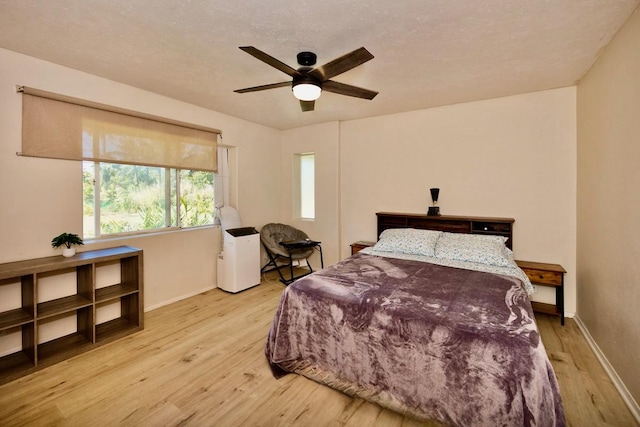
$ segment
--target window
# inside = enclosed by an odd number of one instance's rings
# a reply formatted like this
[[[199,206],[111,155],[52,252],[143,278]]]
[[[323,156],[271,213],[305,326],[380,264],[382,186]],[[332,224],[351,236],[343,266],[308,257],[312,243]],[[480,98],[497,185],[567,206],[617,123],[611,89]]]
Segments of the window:
[[[294,202],[295,216],[304,219],[315,219],[315,157],[314,153],[302,153],[295,155],[294,168]]]
[[[23,126],[21,155],[72,160],[121,163],[215,172],[219,130],[160,117],[26,87],[18,87],[23,94]]]
[[[108,235],[182,227],[190,227],[213,224],[214,206],[214,173],[171,168],[100,162],[83,161],[83,208],[84,238],[95,238]]]
[[[214,223],[214,174],[217,170],[218,137],[222,132],[216,129],[169,119],[27,87],[19,87],[18,91],[23,94],[22,137],[22,151],[19,155],[82,161],[83,179],[83,237],[96,238],[100,236],[179,227],[192,227]]]

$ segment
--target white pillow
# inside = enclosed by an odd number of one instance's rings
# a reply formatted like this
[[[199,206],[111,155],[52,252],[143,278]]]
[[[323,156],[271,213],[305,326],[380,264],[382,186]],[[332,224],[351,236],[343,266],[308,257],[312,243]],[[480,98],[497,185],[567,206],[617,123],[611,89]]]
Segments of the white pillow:
[[[380,238],[373,248],[373,250],[387,252],[392,252],[428,256],[434,256],[435,252],[436,244],[442,232],[430,230],[422,230],[407,228],[399,228],[397,229],[389,229],[385,230],[381,233]]]
[[[472,262],[483,264],[507,267],[514,263],[512,252],[504,245],[508,237],[502,236],[463,234],[444,232],[438,241],[436,246],[435,255],[437,258]]]

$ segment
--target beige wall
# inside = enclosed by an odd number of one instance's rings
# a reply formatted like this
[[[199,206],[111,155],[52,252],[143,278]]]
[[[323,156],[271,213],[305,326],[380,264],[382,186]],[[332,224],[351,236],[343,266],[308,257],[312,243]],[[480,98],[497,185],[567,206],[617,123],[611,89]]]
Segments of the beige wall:
[[[0,49],[0,231],[3,238],[0,262],[58,254],[48,245],[51,237],[63,231],[82,232],[80,168],[78,163],[18,157],[14,153],[20,150],[21,101],[13,86],[20,84],[222,129],[224,145],[237,147],[237,177],[232,195],[246,225],[260,227],[268,222],[289,222],[322,241],[327,265],[349,255],[349,243],[358,240],[375,240],[375,212],[384,210],[425,212],[430,203],[428,187],[441,187],[440,206],[444,214],[515,217],[514,252],[519,259],[559,263],[567,269],[566,310],[578,313],[637,399],[640,386],[633,369],[639,365],[638,314],[639,240],[631,238],[639,228],[636,190],[640,180],[637,164],[640,108],[638,94],[640,67],[634,43],[640,38],[638,11],[577,89],[567,88],[352,121],[329,123],[281,132],[84,73]],[[145,249],[145,307],[153,308],[198,292],[216,284],[214,258],[220,247],[220,231],[214,227],[88,244],[83,250],[125,243]],[[306,222],[293,218],[291,178],[293,153],[316,152],[316,221]],[[533,298],[545,300],[553,297],[543,292]],[[576,276],[581,288],[576,293]]]
[[[91,100],[223,129],[222,144],[237,147],[237,179],[233,196],[245,224],[259,227],[273,221],[289,222],[322,241],[327,265],[348,255],[351,241],[375,238],[375,212],[381,210],[424,212],[429,204],[428,187],[438,186],[442,189],[440,203],[444,214],[511,216],[516,218],[515,251],[518,258],[562,263],[567,270],[567,312],[575,311],[575,88],[569,88],[354,121],[329,123],[281,132],[2,49],[0,59],[4,65],[0,94],[1,127],[0,170],[3,182],[12,182],[1,186],[3,208],[0,215],[5,240],[15,243],[0,250],[0,262],[56,254],[49,246],[50,237],[62,231],[82,232],[80,165],[74,162],[15,157],[20,148],[20,98],[13,85],[22,84]],[[87,245],[83,250],[122,243],[138,246],[146,250],[146,308],[155,307],[215,285],[215,264],[210,264],[220,246],[220,232],[215,228],[179,233],[169,233]],[[293,153],[315,151],[317,171],[316,220],[310,223],[293,218],[291,178]],[[189,277],[180,281],[178,271],[186,271]]]
[[[515,217],[514,252],[518,259],[562,264],[566,270],[566,312],[575,313],[576,172],[575,87],[528,94],[386,116],[343,122],[340,127],[341,165],[341,248],[343,257],[349,253],[349,244],[356,240],[376,240],[376,211],[389,211],[425,213],[431,202],[428,188],[435,187],[441,188],[439,202],[442,214]],[[551,289],[542,289],[533,299],[546,301],[555,299]]]
[[[579,285],[577,313],[590,334],[624,383],[636,402],[640,401],[640,152],[640,11],[636,10],[587,75],[578,85],[577,105],[578,145],[577,278]]]
[[[283,184],[282,191],[282,217],[284,222],[304,231],[313,239],[321,241],[325,265],[333,264],[340,259],[339,248],[338,205],[339,183],[339,155],[338,122],[333,122],[289,130],[282,132],[282,165],[281,180]],[[293,203],[293,168],[294,154],[313,152],[315,156],[315,200],[316,218],[312,221],[295,218]],[[312,267],[320,266],[319,260],[316,255],[312,260]]]
[[[60,254],[50,246],[50,238],[64,231],[82,234],[82,203],[81,166],[79,162],[19,157],[14,154],[21,149],[21,96],[15,92],[14,85],[24,85],[161,116],[221,129],[223,133],[223,144],[237,147],[237,177],[233,197],[245,224],[258,227],[281,215],[280,181],[267,178],[280,175],[280,132],[275,130],[50,63],[0,49],[1,75],[0,80],[0,234],[3,240],[0,249],[0,263],[16,260]],[[145,252],[145,308],[153,308],[216,286],[215,258],[221,246],[219,228],[204,228],[198,230],[163,233],[142,237],[104,241],[85,245],[81,250],[125,244],[142,248]]]

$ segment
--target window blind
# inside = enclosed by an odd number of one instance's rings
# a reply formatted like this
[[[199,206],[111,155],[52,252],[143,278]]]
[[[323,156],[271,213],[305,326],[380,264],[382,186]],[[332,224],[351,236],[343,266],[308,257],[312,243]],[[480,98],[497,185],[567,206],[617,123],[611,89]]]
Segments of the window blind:
[[[30,88],[22,87],[23,97],[22,155],[26,156],[76,160],[88,160],[115,163],[123,163],[217,172],[217,140],[220,130],[177,121]]]

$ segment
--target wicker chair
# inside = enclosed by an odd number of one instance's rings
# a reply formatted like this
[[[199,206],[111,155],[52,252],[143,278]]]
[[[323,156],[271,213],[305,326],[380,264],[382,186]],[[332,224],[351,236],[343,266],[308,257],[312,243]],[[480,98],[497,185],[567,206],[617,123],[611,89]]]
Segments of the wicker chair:
[[[322,250],[319,242],[310,240],[306,233],[289,225],[278,223],[269,223],[262,228],[260,232],[260,238],[262,243],[269,258],[269,262],[262,267],[261,272],[263,272],[269,268],[277,270],[281,281],[288,285],[297,279],[314,272],[308,260],[313,254],[316,249],[320,251],[322,267],[323,267]],[[293,262],[305,259],[309,272],[294,277]],[[288,279],[283,276],[281,269],[289,266],[290,276]]]

